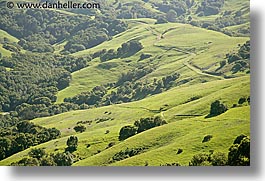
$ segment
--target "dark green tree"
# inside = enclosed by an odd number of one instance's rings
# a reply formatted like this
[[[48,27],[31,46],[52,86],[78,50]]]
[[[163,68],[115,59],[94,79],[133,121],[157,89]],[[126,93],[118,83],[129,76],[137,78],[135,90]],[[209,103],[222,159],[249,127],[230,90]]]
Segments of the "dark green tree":
[[[153,117],[147,118],[142,118],[140,119],[141,120],[135,121],[134,125],[138,128],[137,131],[137,133],[139,133],[152,128],[155,127],[160,126],[164,124],[168,124],[167,123],[166,121],[161,119],[161,118],[157,116],[158,117],[152,118]]]
[[[207,117],[211,117],[219,115],[227,111],[228,110],[227,107],[218,100],[215,101],[211,104],[210,113]]]
[[[167,12],[166,17],[169,22],[175,22],[177,17],[177,15],[176,11],[175,11],[171,9]]]
[[[250,139],[249,137],[240,135],[240,136],[237,137],[233,145],[230,147],[228,155],[228,165],[233,166],[249,166],[250,164]]]
[[[168,22],[167,19],[162,16],[161,16],[157,18],[156,24],[163,24]]]
[[[205,153],[202,153],[194,155],[190,162],[189,161],[189,166],[207,166],[211,165],[209,158],[209,155]]]
[[[64,152],[66,153],[58,153],[51,155],[51,156],[58,167],[59,166],[71,166],[74,160],[74,159],[73,155],[69,152]]]
[[[42,148],[33,148],[35,149],[31,149],[29,153],[28,153],[30,157],[35,158],[37,158],[39,160],[46,154],[44,149]]]
[[[72,152],[76,150],[78,146],[78,138],[75,136],[70,136],[67,141],[67,147],[68,145],[67,150],[68,151]]]
[[[56,164],[51,156],[45,156],[47,157],[42,157],[40,161],[40,166],[56,166]]]
[[[5,157],[9,155],[8,153],[11,147],[11,140],[7,138],[3,137],[0,137],[0,160],[4,159]]]
[[[226,166],[227,164],[227,155],[225,153],[219,152],[215,152],[217,153],[213,153],[211,156],[211,164],[214,166]]]
[[[80,124],[76,125],[73,129],[77,132],[80,132],[81,133],[85,131],[86,129],[86,127],[84,125]]]
[[[137,132],[137,128],[134,126],[129,126],[131,125],[122,127],[119,133],[119,140],[124,140],[130,137],[135,135]]]
[[[238,100],[238,104],[242,104],[246,102],[248,100],[244,97],[242,97]]]
[[[39,162],[38,159],[34,158],[26,158],[28,157],[24,158],[17,162],[11,164],[11,166],[39,166]]]

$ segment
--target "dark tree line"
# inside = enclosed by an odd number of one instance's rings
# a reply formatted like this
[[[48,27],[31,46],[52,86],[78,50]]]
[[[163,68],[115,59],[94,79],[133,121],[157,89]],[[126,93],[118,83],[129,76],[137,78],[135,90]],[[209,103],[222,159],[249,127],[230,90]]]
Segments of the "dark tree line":
[[[122,44],[121,47],[118,48],[117,51],[113,49],[108,50],[104,49],[99,52],[94,53],[92,57],[94,58],[98,56],[97,55],[99,56],[101,61],[104,62],[112,59],[119,58],[124,58],[129,57],[133,55],[142,49],[143,49],[143,46],[139,41],[133,40],[127,42]]]
[[[70,136],[67,141],[66,143],[67,147],[65,151],[66,152],[60,152],[48,154],[43,148],[34,148],[29,151],[28,155],[17,162],[14,162],[10,165],[15,166],[71,166],[76,160],[77,162],[77,158],[72,152],[76,150],[78,145],[78,138],[75,136]]]
[[[34,146],[57,138],[61,135],[60,131],[55,128],[45,128],[34,124],[27,121],[23,121],[18,123],[14,126],[10,127],[7,128],[3,127],[0,128],[1,132],[0,137],[0,160],[1,160],[14,154],[24,150],[32,146]]]
[[[126,72],[128,73],[123,73],[116,83],[108,84],[101,86],[97,86],[92,89],[92,91],[82,93],[75,96],[71,98],[65,98],[63,101],[80,105],[97,106],[116,104],[138,100],[142,99],[148,96],[148,95],[152,95],[160,93],[174,86],[176,83],[175,81],[179,78],[180,74],[176,73],[166,76],[159,80],[155,79],[151,82],[145,82],[138,80],[146,75],[152,72],[153,68],[140,68],[132,71]],[[109,94],[107,90],[112,90]]]
[[[68,86],[71,79],[71,72],[78,70],[87,66],[87,62],[91,60],[91,57],[76,58],[71,56],[67,56],[47,54],[33,54],[29,53],[25,54],[17,53],[19,54],[12,54],[12,57],[2,57],[0,61],[0,110],[5,112],[16,111],[19,117],[23,119],[31,119],[37,117],[61,113],[73,109],[80,109],[74,105],[66,104],[56,105],[52,105],[56,100],[56,95],[58,91]],[[7,70],[8,67],[11,70]]]
[[[228,54],[226,55],[227,63],[233,65],[231,71],[234,73],[245,71],[250,69],[250,41],[247,41],[247,42],[240,46],[238,51],[235,53]]]
[[[205,0],[203,1],[202,1],[200,5],[198,7],[196,13],[198,13],[199,16],[204,16],[215,15],[219,13],[221,9],[224,4],[224,0]]]
[[[37,52],[41,53],[46,52],[54,52],[53,44],[58,43],[67,39],[68,41],[64,48],[63,52],[66,53],[70,52],[71,53],[95,46],[109,39],[113,36],[127,29],[127,25],[122,21],[110,18],[112,16],[97,16],[93,19],[88,16],[75,16],[62,14],[56,11],[52,11],[37,9],[29,9],[25,11],[19,10],[10,11],[5,8],[1,8],[0,13],[0,28],[6,31],[12,35],[20,39],[18,44],[25,49],[33,52]]]

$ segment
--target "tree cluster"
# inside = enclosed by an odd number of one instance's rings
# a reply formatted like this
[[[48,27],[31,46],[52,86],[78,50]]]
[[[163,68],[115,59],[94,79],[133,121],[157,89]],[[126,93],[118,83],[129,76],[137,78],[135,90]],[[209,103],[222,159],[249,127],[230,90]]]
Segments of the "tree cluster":
[[[28,157],[23,158],[17,162],[14,162],[10,165],[15,166],[70,166],[77,160],[76,156],[71,152],[73,152],[77,149],[78,143],[78,138],[75,136],[70,136],[67,140],[66,145],[67,143],[67,149],[66,147],[65,152],[59,152],[55,153],[47,154],[43,148],[34,148],[30,150],[27,156]]]
[[[57,138],[61,135],[60,131],[55,128],[45,128],[40,126],[34,125],[34,124],[27,121],[23,121],[21,122],[20,122],[14,126],[7,129],[2,129],[1,127],[0,144],[0,160],[1,160],[12,155],[16,153],[24,150],[32,146],[34,146]]]
[[[190,162],[189,161],[189,166],[226,166],[227,164],[227,155],[221,152],[212,153],[214,152],[210,153],[202,153],[194,155]]]
[[[122,151],[118,152],[114,155],[113,156],[109,162],[110,163],[112,163],[123,160],[136,155],[140,154],[144,152],[146,148],[128,148],[128,147],[124,150],[120,150]]]
[[[232,64],[233,65],[231,71],[233,73],[242,72],[250,69],[250,40],[243,44],[243,45],[239,47],[239,50],[235,53],[227,54],[226,57],[228,64]]]
[[[116,51],[113,49],[111,49],[107,51],[104,49],[101,51],[100,56],[100,60],[103,62],[113,59],[118,58],[125,58],[133,55],[142,49],[143,49],[143,45],[138,41],[134,40],[131,40],[131,41],[123,43]],[[97,53],[93,54],[96,55]],[[94,55],[93,57],[95,57]]]
[[[92,59],[89,57],[81,57],[77,58],[70,56],[47,54],[39,54],[31,53],[23,54],[19,53],[17,54],[13,54],[11,58],[5,57],[0,58],[0,111],[7,112],[13,111],[13,117],[16,116],[23,120],[52,115],[57,114],[71,110],[82,109],[77,105],[68,103],[58,104],[53,104],[56,100],[56,95],[59,90],[63,89],[69,85],[71,78],[71,72],[81,69],[87,66],[87,62]]]
[[[154,117],[142,118],[139,120],[135,121],[133,126],[130,125],[122,127],[120,130],[119,135],[119,140],[124,140],[130,137],[147,130],[152,128],[166,124],[168,123],[166,121],[161,119],[161,118],[157,116],[158,117]]]
[[[14,162],[10,165],[13,166],[71,166],[75,160],[75,156],[69,152],[65,152],[61,153],[60,152],[49,154],[46,153],[44,149],[40,148],[33,148],[28,154],[28,156],[23,158],[17,162]]]
[[[196,13],[200,16],[204,16],[215,15],[219,13],[221,9],[224,4],[224,0],[205,0],[201,2],[201,3],[198,7]]]
[[[229,109],[225,106],[227,105],[225,105],[218,100],[214,101],[211,105],[210,112],[206,117],[207,118],[216,116],[221,114],[227,111]]]
[[[239,135],[235,140],[232,146],[230,147],[228,157],[228,165],[235,166],[249,166],[250,164],[250,139],[248,136],[241,134],[243,135]]]
[[[189,163],[190,166],[249,166],[250,164],[250,139],[247,135],[242,134],[235,138],[233,145],[232,144],[230,148],[229,149],[228,155],[224,153],[220,152],[213,152],[213,151],[209,153],[201,153],[194,155],[190,162]]]
[[[71,53],[95,46],[111,38],[112,36],[124,31],[127,29],[127,24],[117,19],[112,19],[111,16],[97,16],[93,19],[88,16],[81,16],[63,15],[57,11],[50,11],[39,9],[29,9],[25,11],[19,10],[15,10],[11,12],[5,8],[1,8],[0,13],[0,28],[6,31],[12,35],[20,39],[18,44],[25,49],[33,52],[37,52],[41,53],[46,52],[54,52],[53,44],[63,42],[66,38],[68,41],[64,48],[63,53]]]
[[[127,73],[123,73],[116,83],[93,87],[92,91],[82,93],[75,96],[71,98],[65,98],[64,101],[80,105],[87,104],[85,105],[96,106],[107,105],[133,101],[142,99],[148,96],[148,95],[152,95],[157,94],[169,89],[175,85],[175,81],[181,76],[177,73],[170,75],[166,76],[159,80],[155,79],[151,82],[144,82],[139,80],[153,70],[152,68],[140,68],[132,71],[128,71]]]

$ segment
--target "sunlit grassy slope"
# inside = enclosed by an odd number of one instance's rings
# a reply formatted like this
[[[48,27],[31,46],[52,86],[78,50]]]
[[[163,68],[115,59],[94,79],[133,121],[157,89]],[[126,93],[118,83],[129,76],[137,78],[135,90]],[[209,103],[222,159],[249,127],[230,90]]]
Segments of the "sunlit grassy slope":
[[[73,96],[82,92],[91,90],[94,86],[116,81],[122,72],[126,72],[140,64],[145,64],[155,67],[155,71],[145,77],[145,79],[150,80],[154,78],[159,78],[177,71],[181,74],[181,80],[190,77],[204,79],[206,81],[215,80],[216,78],[200,74],[197,72],[184,65],[184,63],[189,61],[205,70],[213,67],[217,68],[219,66],[219,62],[224,59],[226,53],[237,50],[238,44],[242,44],[250,38],[242,37],[230,37],[221,33],[187,25],[175,23],[171,23],[155,25],[153,19],[146,19],[129,20],[129,24],[133,24],[133,27],[126,31],[117,35],[111,40],[103,43],[93,48],[75,53],[74,55],[77,56],[86,55],[104,49],[117,49],[123,43],[133,39],[137,39],[143,44],[144,48],[133,56],[123,59],[116,59],[106,62],[113,68],[109,69],[105,69],[101,68],[99,59],[92,60],[87,68],[85,68],[72,74],[72,80],[69,87],[59,92],[57,102],[62,102],[64,98]],[[152,58],[139,62],[139,58],[142,53],[152,54]]]
[[[76,165],[108,165],[108,162],[114,154],[129,147],[130,148],[142,147],[147,148],[145,152],[139,155],[113,164],[116,165],[143,165],[147,160],[150,165],[157,165],[172,161],[178,161],[182,164],[187,165],[192,156],[196,153],[212,150],[228,152],[226,151],[236,136],[241,133],[249,134],[249,106],[246,105],[242,107],[232,108],[233,104],[236,104],[239,98],[250,95],[249,76],[244,77],[201,83],[190,86],[184,86],[172,89],[161,94],[152,96],[140,101],[80,111],[73,111],[50,117],[44,118],[39,118],[32,121],[35,123],[47,127],[57,127],[62,133],[62,138],[39,145],[37,147],[46,149],[46,151],[51,153],[56,150],[63,151],[66,146],[66,140],[70,134],[78,136],[79,142],[78,150],[75,153],[83,160],[74,164]],[[118,141],[118,134],[121,127],[130,124],[142,117],[154,116],[159,115],[165,119],[169,124],[156,128],[152,129],[121,142]],[[204,118],[209,112],[211,102],[218,99],[222,101],[229,107],[229,111],[220,116],[208,119]],[[92,124],[87,126],[86,132],[77,134],[72,130],[78,121],[87,121],[91,120]],[[30,150],[28,149],[0,162],[0,165],[7,165],[18,160]],[[201,144],[203,137],[208,134],[213,135],[212,142]],[[195,118],[181,117],[176,115],[204,115]],[[181,147],[184,151],[181,155],[176,155],[176,150]],[[107,145],[111,142],[115,142],[116,146],[106,149]],[[96,123],[100,118],[112,118],[107,121]],[[189,99],[195,96],[202,97],[197,100],[189,102]],[[162,107],[166,110],[162,112],[158,111]],[[107,129],[111,132],[105,134]],[[92,146],[87,148],[88,143]]]
[[[116,153],[127,148],[145,148],[148,150],[141,154],[110,164],[114,166],[143,166],[147,163],[151,166],[158,166],[161,164],[178,162],[182,165],[188,165],[193,155],[200,153],[209,153],[210,150],[227,153],[229,148],[232,144],[236,136],[243,134],[249,135],[250,128],[249,119],[249,107],[235,108],[220,116],[210,119],[196,118],[179,121],[163,126],[155,128],[139,134],[111,148],[96,155],[75,163],[74,166],[97,165],[109,165],[112,156]],[[206,143],[201,143],[205,135],[212,135],[213,139]],[[183,150],[182,154],[177,154],[179,148]]]
[[[13,36],[7,33],[7,32],[0,29],[0,39],[2,39],[6,38],[11,42],[18,42],[19,40]],[[3,57],[4,56],[10,56],[12,52],[4,48],[3,49],[3,45],[4,44],[0,43],[0,51]]]
[[[130,26],[128,30],[115,36],[110,40],[90,49],[74,53],[73,56],[81,56],[90,54],[103,49],[117,49],[121,44],[133,39],[139,40],[145,46],[141,51],[130,57],[122,59],[115,59],[102,63],[98,58],[91,61],[87,67],[72,74],[72,80],[69,87],[59,92],[57,102],[62,102],[64,98],[73,96],[84,91],[89,91],[95,86],[111,82],[115,82],[122,73],[141,65],[155,67],[154,71],[141,79],[150,80],[168,75],[177,72],[181,75],[178,81],[189,78],[189,82],[159,94],[151,96],[139,101],[96,108],[85,110],[73,111],[53,116],[31,120],[36,124],[49,128],[55,127],[61,131],[61,138],[36,146],[38,148],[44,148],[47,153],[61,152],[65,151],[67,138],[71,135],[75,135],[79,138],[78,149],[73,153],[81,159],[73,166],[100,165],[142,165],[156,166],[167,163],[178,162],[182,165],[187,165],[194,154],[213,150],[227,153],[229,147],[237,135],[242,134],[250,135],[250,106],[246,104],[236,107],[232,106],[237,103],[239,98],[250,96],[250,77],[244,73],[237,75],[232,79],[226,79],[221,76],[214,76],[202,71],[213,71],[219,66],[219,62],[225,59],[225,54],[238,50],[238,44],[244,44],[250,38],[246,37],[230,37],[222,33],[204,29],[185,24],[171,23],[156,25],[154,19],[143,18],[139,19],[126,20]],[[121,142],[117,139],[121,127],[132,124],[138,119],[151,116],[160,116],[168,122],[168,124],[148,130]],[[113,163],[109,162],[115,154],[127,148],[143,148],[144,152],[135,156]],[[204,119],[209,112],[211,103],[216,100],[220,100],[228,106],[229,111],[216,117]],[[227,0],[221,12],[228,10],[238,11],[236,10],[248,11],[248,1]],[[0,161],[0,165],[8,165],[23,158],[31,148]],[[84,133],[77,133],[72,129],[79,121],[91,121],[91,125],[85,124],[87,128]],[[249,23],[225,28],[235,31],[247,27]],[[214,21],[217,15],[205,17],[193,17],[204,21]],[[67,40],[54,45],[57,53],[61,51]],[[17,42],[17,39],[0,30],[1,38],[6,36],[12,41]],[[139,61],[141,53],[151,54],[152,58]],[[212,139],[206,143],[202,143],[203,137],[207,135],[213,135]],[[10,51],[6,52],[0,45],[0,52],[4,55],[10,55]],[[105,70],[101,64],[108,64],[110,68]],[[116,143],[113,147],[107,148],[110,142]],[[182,154],[176,154],[179,148],[183,149]],[[143,3],[145,7],[152,8],[149,3]],[[194,117],[179,115],[202,115]],[[105,118],[109,119],[101,122],[99,120]],[[246,19],[249,13],[245,13]],[[157,12],[156,8],[151,10]],[[198,98],[192,101],[194,97]]]

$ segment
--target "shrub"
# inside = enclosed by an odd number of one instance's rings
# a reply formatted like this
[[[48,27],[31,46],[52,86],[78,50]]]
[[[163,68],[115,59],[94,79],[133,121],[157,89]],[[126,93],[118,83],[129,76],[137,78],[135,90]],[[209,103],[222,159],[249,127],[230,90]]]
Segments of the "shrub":
[[[237,104],[233,104],[232,107],[233,108],[237,107]]]
[[[229,56],[228,59],[228,63],[230,64],[236,61],[241,59],[241,57],[240,56],[236,54],[233,54]]]
[[[199,21],[198,21],[193,20],[189,23],[194,26],[200,27],[201,25]]]
[[[242,97],[238,100],[238,104],[242,104],[246,102],[248,100],[244,97]]]
[[[108,130],[106,130],[105,134],[109,134],[111,132]]]
[[[68,145],[67,150],[68,151],[72,152],[76,150],[78,145],[78,138],[75,136],[70,136],[67,141],[67,147]]]
[[[182,166],[177,162],[173,163],[170,163],[160,164],[160,166]]]
[[[168,11],[166,15],[167,21],[171,22],[175,22],[176,21],[177,13],[173,10],[172,9]]]
[[[152,118],[142,118],[139,120],[135,121],[134,126],[125,126],[121,128],[119,135],[119,140],[124,140],[136,134],[152,128],[158,126],[160,126],[167,123],[166,121],[161,119],[161,118],[157,116],[158,117]]]
[[[154,24],[163,24],[168,22],[166,18],[162,17],[158,17],[156,23]]]
[[[146,149],[144,148],[126,148],[125,150],[121,150],[121,151],[116,153],[112,158],[112,162],[111,160],[112,163],[116,161],[120,161],[133,156],[137,155],[141,153]]]
[[[80,132],[81,133],[85,131],[86,129],[86,127],[84,126],[85,125],[79,124],[73,128],[76,132]]]
[[[199,153],[201,154],[194,155],[192,159],[189,163],[189,166],[209,166],[210,164],[209,159],[209,155],[204,153]]]
[[[242,134],[238,136],[237,137],[234,141],[233,144],[240,144],[243,139],[243,138],[248,137],[246,135]]]
[[[43,158],[40,160],[40,166],[56,166],[56,164],[53,159],[52,157],[48,156]]]
[[[227,155],[223,153],[219,152],[215,153],[211,156],[211,162],[213,166],[223,166],[227,165]]]
[[[203,153],[198,154],[193,156],[193,157],[190,163],[188,164],[191,166],[223,166],[227,165],[227,157],[225,153],[218,152],[214,153],[213,152],[215,151],[211,150],[209,154]]]
[[[160,126],[164,124],[168,124],[167,123],[166,121],[161,119],[161,118],[157,116],[158,117],[152,118],[142,118],[134,123],[135,126],[138,127],[137,132],[138,133],[145,131],[154,127]]]
[[[46,154],[44,149],[40,148],[33,148],[35,149],[31,149],[29,153],[29,156],[33,158],[35,158],[39,160],[41,159],[39,158],[41,158]]]
[[[220,66],[220,68],[224,67],[226,64],[226,60],[223,60],[219,62]]]
[[[152,57],[152,55],[148,54],[146,54],[142,53],[140,57],[140,60],[139,61]]]
[[[228,110],[227,107],[218,100],[215,101],[211,104],[210,113],[207,117],[211,117],[219,115],[227,111]]]
[[[110,142],[107,147],[108,148],[109,148],[115,145],[115,142]]]
[[[177,152],[177,154],[181,154],[183,151],[183,149],[179,148]]]
[[[11,166],[39,166],[39,161],[35,158],[24,158],[19,161],[15,163],[12,163]]]
[[[202,143],[210,141],[210,139],[214,136],[210,135],[206,135],[202,141]]]
[[[72,164],[74,160],[74,159],[73,155],[69,152],[64,152],[66,153],[58,153],[51,155],[52,159],[53,159],[57,166],[68,166],[72,165]]]
[[[137,132],[137,128],[134,126],[126,126],[122,127],[119,133],[119,140],[124,140],[130,137],[135,135]]]
[[[233,166],[249,166],[250,164],[250,138],[245,136],[246,135],[240,135],[235,139],[234,144],[230,147],[228,155],[228,165]]]
[[[250,96],[249,95],[247,99],[249,106],[250,104]]]

